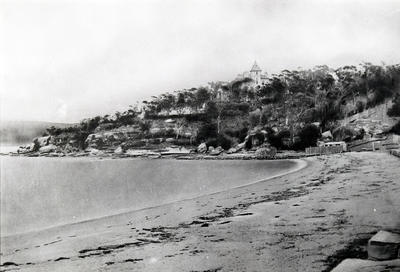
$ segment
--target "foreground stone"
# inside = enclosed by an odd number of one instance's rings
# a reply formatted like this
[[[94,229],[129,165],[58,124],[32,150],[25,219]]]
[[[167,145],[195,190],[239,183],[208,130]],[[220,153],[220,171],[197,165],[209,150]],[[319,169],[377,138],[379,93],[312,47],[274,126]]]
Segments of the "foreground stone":
[[[400,259],[384,261],[363,260],[361,259],[346,259],[337,266],[330,272],[379,272],[396,271],[400,271]]]
[[[368,245],[368,255],[370,259],[377,260],[386,260],[395,259],[399,257],[400,243],[400,234],[390,232],[381,230],[369,240]]]

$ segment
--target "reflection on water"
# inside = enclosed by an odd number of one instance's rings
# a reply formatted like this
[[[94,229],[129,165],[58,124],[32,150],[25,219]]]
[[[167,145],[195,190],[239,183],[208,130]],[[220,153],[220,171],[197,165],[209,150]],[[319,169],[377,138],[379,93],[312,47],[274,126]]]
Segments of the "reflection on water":
[[[146,160],[134,159],[104,160],[85,158],[40,158],[6,157],[2,156],[1,161],[1,234],[6,235],[49,227],[56,225],[69,223],[167,203],[219,191],[246,184],[275,175],[282,173],[296,166],[295,161],[189,161],[167,160]]]

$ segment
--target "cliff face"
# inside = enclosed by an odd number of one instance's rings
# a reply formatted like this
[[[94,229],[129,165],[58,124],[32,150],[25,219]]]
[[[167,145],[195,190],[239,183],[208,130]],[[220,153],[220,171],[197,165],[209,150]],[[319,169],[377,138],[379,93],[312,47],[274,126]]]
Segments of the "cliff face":
[[[85,141],[85,146],[88,148],[103,149],[114,150],[116,146],[126,143],[130,141],[138,140],[142,138],[142,133],[139,126],[132,125],[130,126],[124,126],[116,128],[109,130],[96,130],[95,133],[88,135]]]
[[[354,115],[348,117],[340,121],[340,125],[348,127],[352,129],[358,130],[363,129],[367,133],[374,135],[379,134],[390,129],[392,127],[400,120],[400,117],[390,117],[387,113],[389,108],[391,108],[393,104],[391,99],[387,99],[385,102],[372,108],[367,109],[361,112]]]
[[[182,118],[171,118],[169,119],[159,119],[147,120],[149,127],[144,130],[138,125],[133,125],[123,126],[109,130],[105,129],[96,129],[95,133],[89,134],[85,141],[85,146],[90,149],[91,148],[112,151],[120,148],[124,151],[131,149],[152,149],[165,147],[166,145],[183,144],[193,142],[197,135],[200,124],[199,122],[189,122]]]

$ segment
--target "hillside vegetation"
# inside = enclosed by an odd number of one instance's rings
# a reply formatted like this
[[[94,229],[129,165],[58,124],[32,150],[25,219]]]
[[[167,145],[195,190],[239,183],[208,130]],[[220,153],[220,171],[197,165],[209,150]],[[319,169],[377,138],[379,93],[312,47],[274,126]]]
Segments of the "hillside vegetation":
[[[340,127],[339,120],[374,107],[380,104],[390,102],[389,116],[400,116],[400,65],[376,65],[365,63],[358,66],[346,66],[335,69],[324,66],[318,66],[312,69],[285,70],[278,74],[272,74],[266,84],[255,86],[250,78],[225,82],[215,82],[203,87],[181,90],[156,96],[147,101],[143,101],[141,107],[131,107],[124,112],[117,112],[113,115],[98,116],[82,120],[79,125],[66,128],[48,127],[47,134],[53,136],[53,144],[74,150],[81,150],[87,148],[127,150],[133,148],[152,148],[165,145],[194,146],[204,142],[209,146],[227,149],[244,142],[247,148],[267,143],[279,149],[303,149],[309,146],[315,146],[322,132],[329,131],[335,132],[333,136],[336,140],[344,140],[349,141],[362,138],[369,132],[362,129]],[[398,125],[383,131],[399,133]]]

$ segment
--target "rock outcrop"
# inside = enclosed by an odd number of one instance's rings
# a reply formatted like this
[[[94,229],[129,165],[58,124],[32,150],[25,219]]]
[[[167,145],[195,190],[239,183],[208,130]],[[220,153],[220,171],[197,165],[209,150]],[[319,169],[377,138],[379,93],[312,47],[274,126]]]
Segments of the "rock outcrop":
[[[223,148],[220,146],[216,147],[218,148],[211,148],[213,149],[209,150],[209,154],[215,156],[219,155],[223,152]]]
[[[52,144],[55,140],[50,136],[45,136],[43,137],[38,137],[34,139],[32,143],[24,146],[20,146],[17,151],[18,153],[23,154],[40,151],[40,152],[44,153],[49,152],[48,150],[57,148],[56,146]],[[44,148],[50,145],[51,143],[52,147],[48,148]]]
[[[56,146],[52,144],[48,145],[47,145],[39,148],[39,152],[42,153],[48,153],[53,152],[57,150],[57,146]]]
[[[207,151],[207,147],[206,143],[201,143],[197,148],[197,152],[202,153],[208,152]]]
[[[39,137],[34,139],[33,142],[34,144],[38,145],[39,149],[41,147],[47,146],[50,142],[51,138],[51,136],[46,136],[42,137]]]
[[[367,135],[376,136],[389,129],[400,120],[400,117],[389,117],[387,114],[388,109],[392,106],[392,101],[389,99],[384,103],[376,106],[376,107],[368,109],[356,114],[346,118],[340,121],[340,125],[359,131],[363,129]]]
[[[96,129],[95,133],[91,134],[87,137],[85,141],[85,145],[90,148],[100,149],[107,148],[111,148],[113,149],[123,143],[126,143],[127,141],[141,138],[142,134],[139,126],[133,125],[128,126],[123,126],[109,130],[103,130],[103,131]]]

